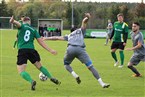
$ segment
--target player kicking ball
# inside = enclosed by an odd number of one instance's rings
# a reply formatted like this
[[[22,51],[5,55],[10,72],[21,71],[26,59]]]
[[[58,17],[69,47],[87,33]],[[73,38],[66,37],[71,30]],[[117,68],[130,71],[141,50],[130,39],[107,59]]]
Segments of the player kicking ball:
[[[33,64],[34,64],[35,67],[45,75],[54,83],[58,85],[60,84],[60,80],[59,82],[56,78],[52,77],[52,76],[47,69],[43,66],[42,65],[40,61],[41,61],[39,53],[35,50],[34,43],[34,39],[36,39],[39,44],[45,49],[49,52],[54,55],[58,54],[57,53],[56,51],[50,48],[44,43],[42,39],[38,33],[34,28],[30,26],[31,22],[31,19],[29,17],[25,17],[23,21],[23,23],[21,23],[15,20],[13,16],[12,16],[10,20],[10,23],[15,24],[18,29],[19,29],[18,36],[18,47],[17,64],[17,69],[21,77],[27,81],[31,84],[31,90],[35,90],[36,85],[36,81],[32,79],[29,73],[27,71],[26,73],[27,61],[28,60]]]
[[[109,84],[104,83],[100,77],[98,72],[93,65],[91,60],[85,49],[84,37],[87,23],[90,18],[91,17],[89,13],[85,13],[85,16],[83,20],[82,19],[82,23],[81,28],[76,29],[70,34],[66,36],[60,36],[48,37],[44,37],[43,40],[61,40],[68,41],[68,43],[67,50],[64,57],[64,65],[67,71],[71,73],[72,75],[76,80],[79,85],[81,82],[79,75],[75,73],[75,72],[70,65],[75,58],[76,58],[86,65],[88,69],[92,72],[93,76],[97,79],[100,85],[104,88],[107,88],[111,85]]]

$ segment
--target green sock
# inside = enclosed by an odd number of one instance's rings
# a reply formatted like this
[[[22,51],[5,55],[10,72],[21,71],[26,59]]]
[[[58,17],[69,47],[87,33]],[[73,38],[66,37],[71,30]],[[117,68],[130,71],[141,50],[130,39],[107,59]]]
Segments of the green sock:
[[[51,75],[45,67],[41,66],[39,70],[45,75],[49,78],[53,77]]]
[[[113,58],[115,61],[116,63],[118,61],[116,55],[116,53],[115,52],[111,52],[111,54]]]
[[[31,84],[32,82],[33,81],[31,77],[27,72],[24,71],[20,73],[20,74],[24,80],[25,79],[27,82],[28,80]]]
[[[14,49],[17,43],[17,41],[15,41],[13,47]]]
[[[124,55],[123,51],[119,51],[120,55],[121,63],[122,66],[124,63]]]

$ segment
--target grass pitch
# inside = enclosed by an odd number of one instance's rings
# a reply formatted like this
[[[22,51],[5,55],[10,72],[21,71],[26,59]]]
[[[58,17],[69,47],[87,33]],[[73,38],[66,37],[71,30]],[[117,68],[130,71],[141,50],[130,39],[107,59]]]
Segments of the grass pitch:
[[[97,81],[86,67],[86,66],[79,62],[76,58],[71,65],[76,72],[77,73],[78,73],[82,81],[83,82],[79,85],[78,85],[73,77],[64,69],[63,62],[63,57],[67,46],[67,42],[61,41],[46,41],[47,44],[52,48],[58,51],[58,55],[54,56],[55,55],[52,55],[41,47],[39,45],[36,41],[35,43],[35,47],[36,49],[39,53],[41,57],[41,61],[43,65],[44,66],[50,71],[53,76],[59,79],[62,83],[60,86],[57,86],[48,80],[44,82],[40,81],[38,77],[38,76],[40,72],[29,62],[28,63],[26,71],[30,74],[33,79],[37,81],[36,91],[31,91],[30,88],[30,84],[21,78],[19,74],[17,73],[16,64],[17,49],[13,49],[13,45],[15,38],[17,30],[0,30],[0,43],[1,41],[0,52],[0,83],[1,87],[0,88],[0,93],[1,97],[144,97],[145,85],[144,77],[145,75],[144,70],[145,72],[145,63],[141,62],[137,67],[137,68],[141,73],[144,76],[140,78],[135,78],[130,76],[133,74],[126,66],[133,52],[129,52],[125,51],[125,64],[123,68],[121,69],[118,68],[113,66],[114,62],[111,56],[110,51],[110,43],[109,46],[104,46],[105,39],[85,39],[86,45],[86,49],[92,60],[95,68],[97,69],[104,82],[110,83],[111,86],[107,89],[103,89],[99,84],[98,81]],[[128,40],[127,48],[132,46],[131,40]],[[120,60],[118,51],[117,52],[117,56]],[[64,32],[67,33],[67,31]]]

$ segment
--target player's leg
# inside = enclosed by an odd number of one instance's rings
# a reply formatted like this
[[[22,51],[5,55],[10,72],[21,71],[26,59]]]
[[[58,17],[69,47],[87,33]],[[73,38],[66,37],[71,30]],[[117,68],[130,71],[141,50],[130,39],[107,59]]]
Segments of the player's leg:
[[[124,54],[123,50],[121,50],[119,51],[121,63],[120,66],[117,67],[122,68],[124,63]]]
[[[70,65],[73,60],[74,60],[75,56],[74,52],[75,54],[75,48],[71,47],[68,47],[68,48],[64,57],[64,66],[67,71],[75,78],[78,84],[82,83],[81,82],[79,75],[74,71]],[[69,52],[69,53],[68,54],[68,52]]]
[[[90,58],[84,49],[78,51],[80,52],[80,53],[78,57],[77,58],[83,63],[84,63],[91,72],[93,75],[98,81],[100,85],[104,88],[108,88],[110,85],[103,82],[98,72],[93,65],[91,59]]]
[[[138,71],[133,65],[135,65],[139,64],[140,60],[139,57],[138,57],[134,55],[131,57],[129,64],[128,62],[128,68],[132,70],[133,73],[134,71],[135,75],[132,76],[136,77],[140,77],[141,75]]]
[[[114,60],[115,61],[114,66],[117,66],[119,62],[118,61],[116,54],[117,53],[115,53],[118,47],[117,43],[113,42],[111,46],[111,53],[112,57]]]
[[[106,41],[105,46],[108,44],[109,36],[107,32],[106,34]]]
[[[17,62],[17,69],[21,77],[27,81],[31,84],[31,88],[33,90],[35,90],[35,88],[32,88],[32,87],[35,83],[36,86],[36,82],[34,81],[33,80],[28,72],[25,71],[27,62],[27,59],[25,55],[27,53],[23,50],[19,50],[18,52],[18,56],[17,59],[18,57]]]
[[[17,69],[22,78],[31,83],[32,83],[32,79],[30,75],[28,75],[30,74],[25,71],[26,65],[27,64],[23,64],[21,65],[17,65]]]
[[[56,84],[59,85],[61,84],[61,82],[55,78],[53,77],[52,76],[48,70],[43,66],[42,66],[40,62],[36,61],[34,64],[38,70],[39,70],[51,80],[49,81],[51,81]]]
[[[121,63],[120,66],[117,67],[122,68],[124,63],[124,52],[123,52],[125,45],[124,47],[123,43],[120,43],[119,46],[119,51]]]
[[[43,66],[42,65],[40,62],[40,58],[39,54],[36,50],[32,50],[31,53],[31,55],[29,55],[29,59],[31,62],[31,63],[35,65],[38,70],[39,70],[45,75],[54,83],[58,85],[61,83],[57,80],[57,79],[52,77],[48,70]]]

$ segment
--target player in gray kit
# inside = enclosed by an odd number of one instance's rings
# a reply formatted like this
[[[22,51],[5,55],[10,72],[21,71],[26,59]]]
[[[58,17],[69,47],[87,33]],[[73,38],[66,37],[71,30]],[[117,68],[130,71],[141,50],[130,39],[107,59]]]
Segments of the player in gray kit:
[[[134,52],[134,53],[131,58],[129,63],[128,64],[128,68],[132,70],[135,74],[132,76],[137,77],[141,77],[141,75],[135,67],[132,66],[135,65],[139,64],[140,61],[145,61],[145,48],[144,39],[142,33],[139,31],[140,25],[138,22],[134,22],[132,25],[132,32],[129,34],[131,34],[131,38],[133,43],[133,47],[131,48],[127,48],[125,49],[129,51],[133,50]]]
[[[110,39],[113,29],[113,26],[111,20],[109,18],[107,28],[106,39],[106,43],[104,45],[106,46],[108,43],[109,38]]]
[[[99,75],[97,71],[94,67],[90,58],[87,53],[85,49],[84,37],[86,26],[87,23],[90,17],[91,17],[89,13],[85,13],[85,16],[83,20],[82,19],[82,23],[81,28],[79,28],[75,30],[70,34],[66,36],[60,36],[48,37],[44,37],[43,40],[63,40],[68,41],[68,45],[66,53],[64,57],[64,65],[67,71],[71,73],[72,75],[76,80],[79,85],[81,82],[79,75],[75,73],[75,72],[70,65],[75,58],[76,58],[86,65],[90,71],[91,71],[94,76],[98,81],[103,88],[108,88],[110,85],[103,82]]]

